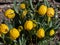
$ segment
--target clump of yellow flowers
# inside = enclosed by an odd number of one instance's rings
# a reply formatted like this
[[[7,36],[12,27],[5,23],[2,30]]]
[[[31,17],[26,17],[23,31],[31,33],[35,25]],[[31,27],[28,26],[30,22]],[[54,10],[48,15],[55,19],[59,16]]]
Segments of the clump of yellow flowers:
[[[0,34],[8,34],[6,33],[10,32],[10,37],[13,41],[14,40],[19,37],[20,33],[19,32],[16,28],[14,28],[9,31],[9,29],[8,25],[4,24],[0,24]]]
[[[41,15],[45,15],[47,13],[48,18],[49,17],[53,17],[55,12],[53,8],[52,7],[48,7],[44,5],[41,5],[38,10],[38,13]]]
[[[16,4],[16,2],[14,2],[14,9],[10,9],[10,8],[5,11],[4,16],[8,19],[10,19],[8,20],[10,21],[3,19],[2,23],[0,25],[0,34],[5,44],[11,41],[13,43],[10,44],[15,45],[24,45],[25,44],[26,45],[27,42],[33,43],[36,39],[37,44],[38,43],[40,44],[38,45],[42,45],[38,42],[41,42],[42,44],[43,40],[47,40],[47,37],[49,41],[51,37],[52,38],[56,33],[56,31],[59,27],[59,24],[55,23],[55,21],[56,23],[59,18],[55,18],[56,15],[58,15],[56,12],[55,8],[52,7],[44,3],[40,5],[40,3],[39,1],[37,5],[37,2],[36,5],[33,3],[31,2],[34,0],[28,0],[30,1],[27,0],[25,3],[25,0],[23,2]],[[31,45],[33,44],[28,44]],[[8,41],[9,39],[10,41]]]

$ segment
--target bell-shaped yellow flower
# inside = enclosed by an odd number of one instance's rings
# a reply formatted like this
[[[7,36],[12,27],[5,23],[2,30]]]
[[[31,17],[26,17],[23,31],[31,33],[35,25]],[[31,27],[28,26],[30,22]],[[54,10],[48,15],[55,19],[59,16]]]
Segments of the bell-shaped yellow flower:
[[[24,25],[24,28],[29,31],[30,30],[33,28],[33,23],[30,19],[29,21],[26,21]]]
[[[26,16],[27,12],[26,8],[25,10],[23,10],[22,14],[22,18],[24,18]]]
[[[17,39],[19,36],[20,35],[18,30],[15,28],[14,28],[10,30],[10,38],[13,40]]]
[[[9,30],[8,26],[5,24],[0,24],[0,33],[2,33],[6,34]]]
[[[53,36],[55,33],[54,29],[51,29],[50,32],[50,36]]]
[[[47,6],[43,5],[41,5],[38,10],[38,13],[43,16],[44,15],[46,14],[47,10]]]
[[[23,9],[27,8],[26,7],[26,6],[23,2],[21,5],[20,3],[20,8]]]
[[[14,10],[10,9],[9,9],[5,11],[5,16],[10,19],[14,18],[15,16]]]
[[[20,32],[23,30],[23,26],[19,26],[18,29],[19,33]]]
[[[54,13],[54,9],[50,7],[50,8],[47,9],[47,16],[49,17],[53,17],[55,12]]]
[[[41,28],[37,31],[37,35],[36,33],[37,37],[42,38],[46,37],[45,36],[45,32],[43,28]]]

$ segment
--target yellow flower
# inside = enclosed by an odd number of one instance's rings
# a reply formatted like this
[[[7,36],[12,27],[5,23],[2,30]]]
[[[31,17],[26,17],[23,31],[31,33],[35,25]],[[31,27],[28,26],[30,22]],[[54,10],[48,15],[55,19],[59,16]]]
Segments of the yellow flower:
[[[47,9],[47,16],[49,17],[53,17],[54,15],[54,9],[50,7],[50,8]]]
[[[38,25],[34,23],[33,26],[34,27],[36,27]]]
[[[0,38],[2,33],[1,32],[1,31],[0,32]],[[1,30],[1,26],[0,24],[0,31]]]
[[[23,27],[21,26],[18,27],[19,32],[21,32],[22,29],[23,31]]]
[[[55,33],[54,29],[51,29],[50,32],[50,36],[53,36]]]
[[[5,24],[0,24],[0,33],[2,33],[6,34],[9,30],[8,26]]]
[[[33,23],[33,27],[36,27],[37,26],[36,21],[37,20],[31,20],[35,23]]]
[[[26,16],[27,12],[27,10],[24,10],[22,14],[22,18],[24,18]]]
[[[0,38],[2,36],[0,33]]]
[[[47,6],[43,5],[41,5],[38,10],[38,13],[43,16],[44,15],[46,14],[47,10]]]
[[[37,35],[36,33],[37,37],[42,38],[46,37],[45,36],[45,32],[43,28],[41,28],[37,31]]]
[[[33,23],[30,19],[29,21],[26,21],[24,25],[24,28],[29,31],[30,30],[33,28]]]
[[[15,15],[14,10],[10,9],[9,9],[5,11],[5,15],[6,17],[11,19],[15,17]]]
[[[13,40],[17,39],[19,36],[20,35],[18,30],[15,28],[14,28],[10,30],[10,38]]]
[[[23,9],[27,8],[26,7],[26,6],[23,2],[21,5],[20,3],[20,8]]]

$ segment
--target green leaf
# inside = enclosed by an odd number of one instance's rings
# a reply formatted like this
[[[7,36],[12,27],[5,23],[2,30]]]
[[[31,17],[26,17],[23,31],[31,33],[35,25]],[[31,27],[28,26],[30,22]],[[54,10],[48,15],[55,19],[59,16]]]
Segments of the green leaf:
[[[20,38],[19,39],[19,45],[22,45]]]
[[[19,19],[19,24],[21,24],[21,21]]]
[[[1,38],[3,39],[3,43],[6,44],[5,37],[5,35],[3,33]]]
[[[9,28],[10,29],[14,28],[13,27],[11,23],[7,23],[7,24]]]
[[[44,41],[39,41],[38,45],[48,45],[48,41],[46,40],[42,40]]]
[[[1,43],[0,41],[0,45],[3,45],[2,41]]]
[[[29,0],[30,5],[32,10],[34,11],[33,4],[32,5],[32,0]]]
[[[19,45],[26,45],[26,38],[25,40],[24,35],[23,33],[21,38],[19,38]]]
[[[44,4],[49,7],[50,7],[50,5],[48,1],[49,0],[43,0]]]
[[[48,41],[46,40],[44,40],[43,43],[43,45],[48,45]]]
[[[58,44],[60,45],[60,41],[58,41]]]
[[[13,43],[11,39],[10,38],[10,37],[5,36],[5,40],[7,43],[8,44],[12,44]]]
[[[14,45],[17,45],[17,41],[15,39],[14,41]]]
[[[55,19],[58,19],[58,8],[56,8],[55,11],[56,11],[55,14]]]
[[[59,24],[55,26],[54,29],[58,29],[60,26],[60,24]]]
[[[17,14],[19,13],[18,10],[18,8],[16,2],[18,1],[14,0],[13,4],[14,2],[14,9]]]

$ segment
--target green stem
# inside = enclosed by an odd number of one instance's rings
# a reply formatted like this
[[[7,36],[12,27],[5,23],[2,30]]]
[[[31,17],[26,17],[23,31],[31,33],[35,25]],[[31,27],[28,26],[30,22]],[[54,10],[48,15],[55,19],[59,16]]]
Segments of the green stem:
[[[51,17],[48,17],[48,25],[50,23],[51,19]]]
[[[6,41],[4,39],[5,36],[3,34],[2,38],[5,45],[6,43]]]
[[[46,0],[43,0],[43,1],[46,6]]]

